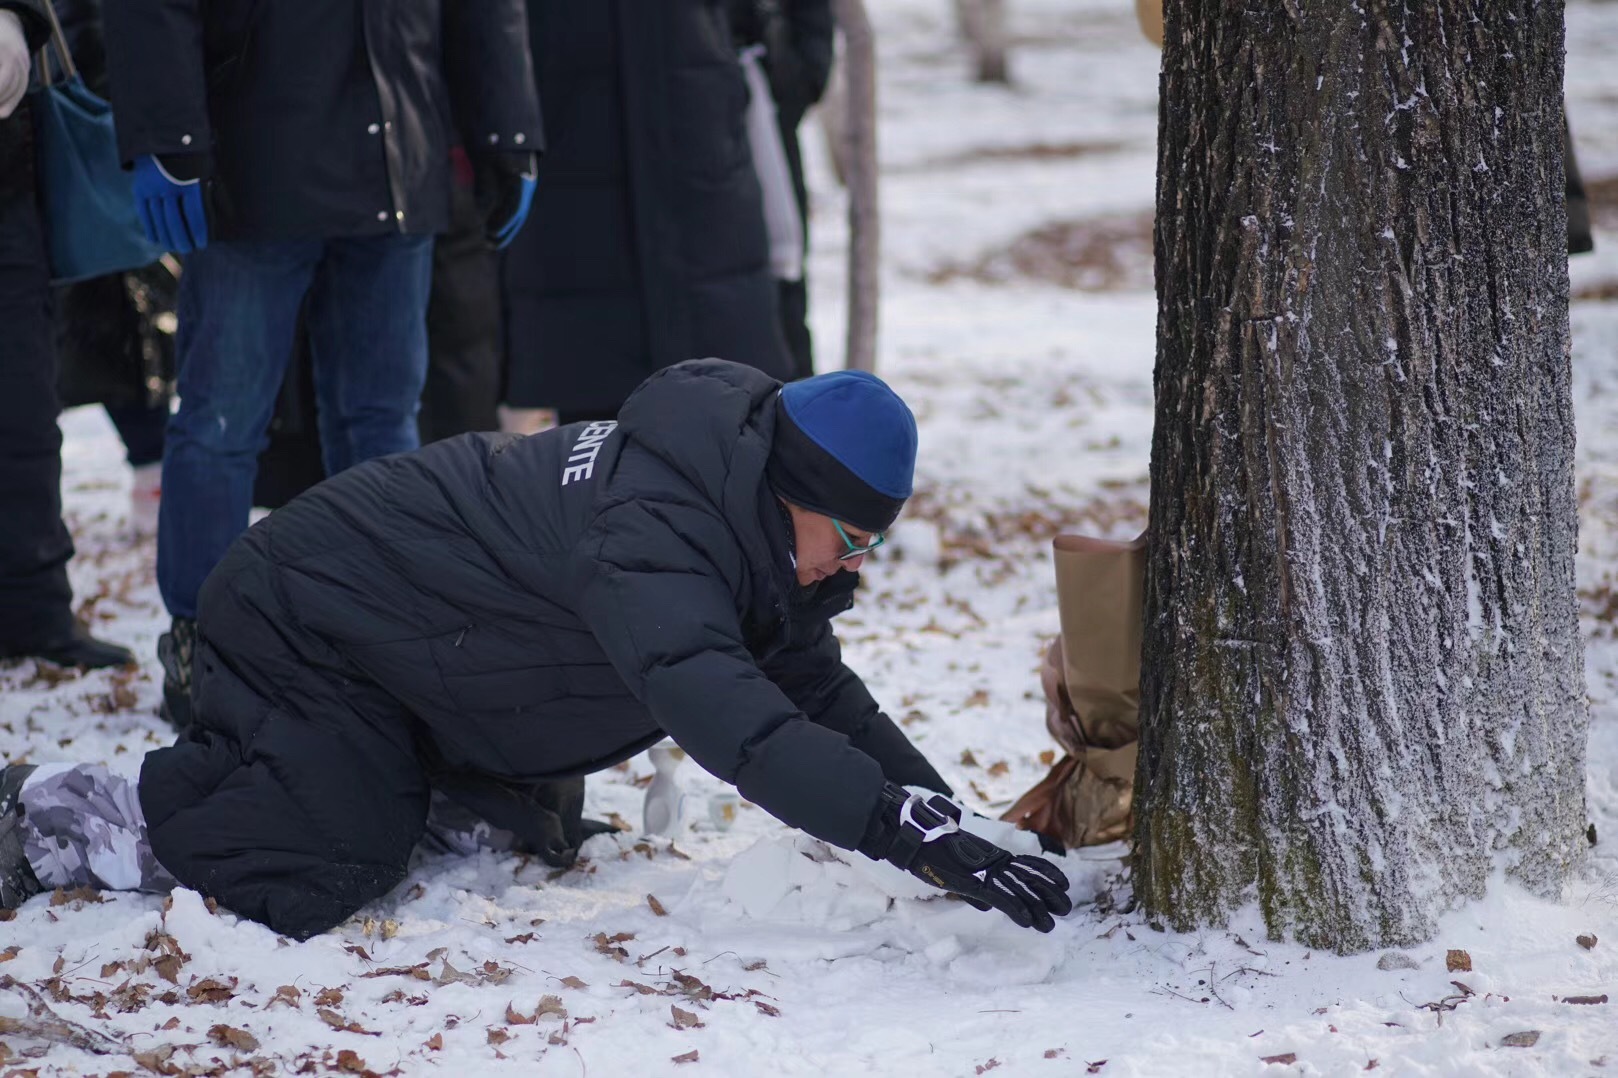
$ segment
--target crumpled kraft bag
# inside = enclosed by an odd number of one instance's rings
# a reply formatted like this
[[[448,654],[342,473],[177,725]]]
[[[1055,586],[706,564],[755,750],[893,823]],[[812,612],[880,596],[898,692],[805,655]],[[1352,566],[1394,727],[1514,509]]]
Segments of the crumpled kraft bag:
[[[1067,754],[1001,817],[1022,827],[1055,837],[1070,847],[1101,844],[1128,837],[1132,827],[1132,796],[1138,746],[1140,661],[1143,632],[1144,579],[1146,536],[1126,543],[1065,534],[1053,540],[1062,636],[1050,646],[1040,677],[1046,700],[1046,726]]]
[[[1161,48],[1164,43],[1164,21],[1162,0],[1136,0],[1136,12],[1141,31],[1148,41]]]

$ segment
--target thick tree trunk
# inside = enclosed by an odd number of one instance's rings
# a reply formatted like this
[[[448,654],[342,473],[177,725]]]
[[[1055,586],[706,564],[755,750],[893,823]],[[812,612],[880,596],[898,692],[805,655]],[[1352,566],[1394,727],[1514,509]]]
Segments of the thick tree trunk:
[[[1537,891],[1553,894],[1582,853],[1587,715],[1574,586],[1576,532],[1562,160],[1562,4],[1529,0],[1286,0],[1244,5],[1169,0],[1161,90],[1157,265],[1160,304],[1135,885],[1148,911],[1178,928],[1223,923],[1231,910],[1256,897],[1271,933],[1342,952],[1427,939],[1442,911],[1481,893],[1497,864]]]
[[[846,367],[866,371],[875,370],[880,289],[879,163],[877,150],[876,63],[874,32],[863,0],[833,0],[833,11],[843,36],[843,68],[846,109],[841,158],[845,167],[849,204],[848,317],[846,344]]]

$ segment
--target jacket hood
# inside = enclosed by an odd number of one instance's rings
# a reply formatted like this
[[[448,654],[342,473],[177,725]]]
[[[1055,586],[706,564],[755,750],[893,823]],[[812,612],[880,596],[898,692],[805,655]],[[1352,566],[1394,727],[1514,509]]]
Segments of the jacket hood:
[[[654,373],[629,397],[619,413],[619,428],[625,439],[656,456],[715,504],[732,526],[757,574],[770,577],[773,591],[783,603],[794,591],[790,535],[765,476],[776,425],[775,401],[782,383],[752,367],[716,358],[685,361]]]

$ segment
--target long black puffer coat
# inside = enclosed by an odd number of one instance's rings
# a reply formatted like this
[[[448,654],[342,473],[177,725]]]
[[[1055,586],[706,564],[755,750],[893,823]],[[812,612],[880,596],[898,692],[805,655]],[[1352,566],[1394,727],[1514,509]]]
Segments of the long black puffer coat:
[[[783,380],[791,376],[791,361],[778,322],[777,286],[771,274],[761,194],[745,129],[748,94],[722,0],[528,0],[538,90],[545,104],[547,144],[530,222],[506,253],[503,273],[509,404],[609,417],[652,372],[687,359],[716,355],[751,365]]]
[[[800,590],[791,571],[789,525],[764,480],[779,383],[746,366],[711,360],[680,364],[653,377],[626,402],[619,426],[575,424],[528,438],[473,434],[355,467],[319,485],[247,532],[208,579],[201,596],[193,726],[178,745],[147,756],[140,791],[156,856],[180,881],[285,934],[306,937],[337,923],[402,879],[434,785],[561,861],[572,855],[536,827],[532,783],[605,769],[669,734],[702,766],[783,821],[847,849],[864,835],[884,779],[943,788],[943,782],[842,662],[828,619],[851,604],[852,573]]]

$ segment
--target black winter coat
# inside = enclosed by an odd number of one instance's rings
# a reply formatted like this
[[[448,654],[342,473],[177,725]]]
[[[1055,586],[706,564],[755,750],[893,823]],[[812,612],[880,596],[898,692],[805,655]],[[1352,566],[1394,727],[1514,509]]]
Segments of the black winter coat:
[[[504,268],[509,404],[609,416],[651,372],[683,360],[715,355],[750,364],[777,378],[790,377],[791,363],[778,323],[776,286],[770,272],[762,200],[743,123],[749,96],[730,36],[728,12],[719,0],[529,0],[529,22],[548,139],[531,221],[508,250]]]
[[[438,787],[507,829],[533,834],[524,784],[602,770],[670,735],[701,765],[784,822],[848,849],[865,835],[884,778],[943,789],[943,782],[845,665],[828,619],[849,606],[856,578],[847,572],[806,591],[795,585],[788,524],[764,481],[779,384],[749,367],[713,360],[676,365],[651,379],[624,406],[618,426],[575,424],[530,437],[472,434],[348,469],[279,510],[239,539],[202,589],[193,726],[178,746],[148,755],[140,789],[156,856],[179,880],[280,931],[304,937],[336,923],[401,880],[425,812],[428,785]]]
[[[443,231],[449,222],[451,147],[456,123],[468,145],[487,150],[534,151],[543,147],[540,120],[521,0],[121,0],[105,6],[106,42],[121,154],[127,163],[142,155],[210,154],[220,195],[212,207],[214,236],[223,239],[273,240]]]

